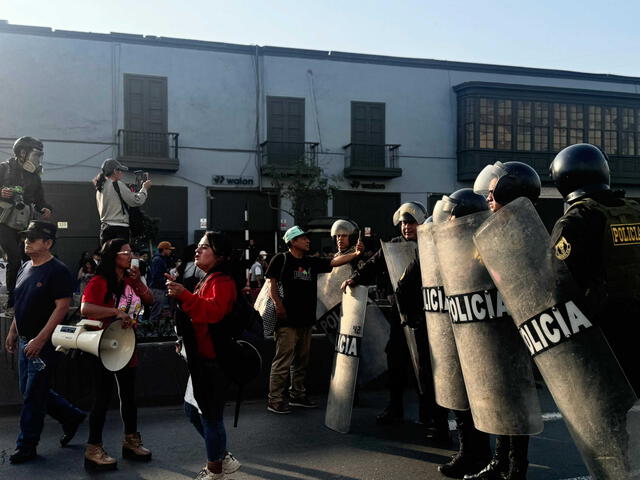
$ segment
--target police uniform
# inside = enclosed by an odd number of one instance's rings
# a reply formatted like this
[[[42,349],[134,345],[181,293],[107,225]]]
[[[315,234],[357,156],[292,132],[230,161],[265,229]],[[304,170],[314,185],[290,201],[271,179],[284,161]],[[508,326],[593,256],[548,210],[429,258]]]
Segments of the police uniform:
[[[392,302],[392,309],[385,309],[385,314],[390,326],[390,335],[385,350],[388,368],[390,397],[390,402],[387,410],[377,418],[382,423],[403,417],[403,392],[408,380],[408,373],[413,368],[406,339],[394,297],[390,295]],[[393,292],[383,251],[380,249],[362,266],[355,272],[351,278],[356,284],[368,285],[382,283],[382,291]],[[435,403],[433,388],[429,388],[423,395],[419,395],[419,420],[426,424],[431,424],[437,428],[445,428],[448,432],[447,419],[447,411]],[[425,322],[416,322],[416,337],[421,361],[427,360],[421,366],[422,377],[427,380],[424,384],[432,387],[431,368]],[[421,305],[422,301],[419,296],[421,287],[419,266],[417,272],[417,282],[409,282],[405,281],[405,290],[416,291],[418,296],[417,305]],[[411,241],[399,236],[390,240],[391,243]],[[407,283],[411,285],[407,289]]]
[[[565,214],[555,223],[551,240],[554,257],[564,262],[581,290],[584,311],[602,330],[636,393],[640,393],[640,376],[636,365],[635,342],[640,332],[640,205],[610,190],[602,190],[573,202]]]

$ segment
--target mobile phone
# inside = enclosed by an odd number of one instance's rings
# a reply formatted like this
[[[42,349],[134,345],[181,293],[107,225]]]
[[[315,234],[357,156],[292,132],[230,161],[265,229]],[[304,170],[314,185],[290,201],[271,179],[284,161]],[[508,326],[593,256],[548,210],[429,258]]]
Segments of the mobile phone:
[[[140,188],[144,182],[148,180],[149,178],[149,172],[139,170],[134,172],[135,176],[136,185]]]
[[[139,268],[139,259],[135,258],[131,259],[131,267]]]

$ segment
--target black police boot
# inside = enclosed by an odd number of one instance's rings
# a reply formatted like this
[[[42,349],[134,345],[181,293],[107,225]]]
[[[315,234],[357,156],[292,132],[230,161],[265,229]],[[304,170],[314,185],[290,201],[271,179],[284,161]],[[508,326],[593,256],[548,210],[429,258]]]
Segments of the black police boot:
[[[462,420],[460,415],[466,412],[456,412],[458,424],[458,434],[460,447],[458,453],[451,457],[449,462],[438,467],[438,469],[444,476],[461,479],[466,474],[472,474],[482,469],[486,464],[491,456],[488,434],[476,430],[468,412],[469,421]]]
[[[451,435],[449,429],[448,414],[448,410],[438,406],[434,410],[433,420],[426,424],[426,437],[429,442],[435,445],[446,448],[450,447],[452,443]]]
[[[510,467],[508,473],[504,478],[506,480],[526,480],[526,475],[528,468],[528,453],[529,435],[524,435],[520,436],[511,436],[511,448],[509,453],[510,461]]]
[[[510,436],[498,436],[496,439],[496,443],[495,452],[489,463],[481,470],[474,474],[469,474],[462,477],[466,480],[504,480],[504,475],[508,474],[510,462],[509,458],[510,446]]]

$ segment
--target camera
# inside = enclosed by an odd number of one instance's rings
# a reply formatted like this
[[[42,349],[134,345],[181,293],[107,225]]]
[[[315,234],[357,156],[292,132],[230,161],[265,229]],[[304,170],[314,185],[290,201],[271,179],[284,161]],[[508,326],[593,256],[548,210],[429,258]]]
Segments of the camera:
[[[10,189],[13,191],[13,195],[12,199],[14,206],[16,210],[20,210],[24,209],[25,206],[23,194],[23,190],[22,186],[15,186]]]

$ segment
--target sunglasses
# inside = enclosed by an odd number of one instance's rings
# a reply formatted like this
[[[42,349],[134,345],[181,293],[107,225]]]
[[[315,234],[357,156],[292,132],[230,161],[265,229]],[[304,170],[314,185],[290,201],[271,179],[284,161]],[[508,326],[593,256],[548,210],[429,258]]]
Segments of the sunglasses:
[[[123,255],[132,256],[133,252],[128,250],[123,251],[117,252],[118,255]]]

